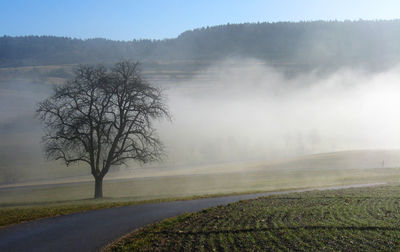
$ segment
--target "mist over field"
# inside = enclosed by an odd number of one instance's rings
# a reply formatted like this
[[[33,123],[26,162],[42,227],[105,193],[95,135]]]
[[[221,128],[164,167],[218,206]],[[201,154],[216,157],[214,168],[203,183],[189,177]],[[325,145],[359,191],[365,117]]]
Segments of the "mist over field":
[[[302,74],[290,79],[280,72],[264,63],[256,60],[225,60],[216,64],[203,73],[189,81],[168,89],[167,94],[174,121],[171,125],[162,124],[160,131],[161,136],[168,148],[169,160],[177,163],[258,160],[270,160],[314,153],[359,149],[388,149],[399,148],[400,132],[400,118],[396,116],[400,103],[400,89],[398,85],[400,78],[400,70],[399,65],[385,72],[371,74],[361,69],[344,68],[330,75],[320,75],[316,72]],[[205,81],[203,76],[213,76],[213,80]]]
[[[399,207],[400,179],[400,7],[400,1],[309,1],[82,1],[0,1],[0,88],[0,251],[155,251],[233,251],[279,251],[284,250],[325,251],[400,251]]]
[[[43,87],[40,85],[36,85],[22,81],[15,81],[11,82],[2,82],[0,85],[0,113],[1,117],[0,124],[0,170],[4,181],[11,182],[16,181],[21,174],[29,177],[29,171],[26,167],[32,165],[30,169],[39,170],[39,164],[43,164],[42,154],[40,150],[40,125],[34,119],[33,111],[37,101],[44,98],[50,93],[47,87]]]
[[[161,167],[165,170],[212,164],[250,162],[270,162],[309,154],[349,150],[368,149],[400,149],[400,119],[397,115],[397,111],[400,106],[400,66],[395,66],[384,72],[371,73],[362,68],[344,68],[329,74],[322,74],[317,70],[290,76],[262,61],[254,59],[233,58],[217,62],[206,69],[197,73],[189,80],[154,83],[164,89],[172,117],[172,123],[164,121],[156,123],[161,140],[164,144],[167,154],[161,162],[149,164],[150,167]],[[45,161],[40,140],[43,133],[40,124],[34,117],[35,105],[41,100],[51,94],[51,85],[17,82],[1,83],[0,105],[1,115],[0,132],[1,138],[0,149],[1,169],[3,182],[12,182],[89,174],[89,169],[85,167],[73,166],[66,168],[62,163]],[[127,169],[123,167],[116,169],[120,171],[133,169],[133,177],[141,166],[133,162]]]
[[[41,142],[41,139],[44,134],[40,123],[35,116],[35,111],[38,102],[51,95],[52,90],[52,86],[44,83],[36,83],[25,80],[15,80],[6,82],[0,82],[0,176],[2,182],[11,183],[19,181],[34,180],[39,180],[71,174],[85,174],[88,172],[77,172],[73,169],[63,167],[57,162],[50,162],[46,160]]]

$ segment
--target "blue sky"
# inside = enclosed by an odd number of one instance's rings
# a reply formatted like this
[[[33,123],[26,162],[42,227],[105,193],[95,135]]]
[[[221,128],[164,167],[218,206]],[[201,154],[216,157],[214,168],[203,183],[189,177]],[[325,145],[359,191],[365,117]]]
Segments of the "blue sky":
[[[9,35],[13,36],[26,35],[51,35],[81,38],[90,38],[99,37],[120,40],[127,40],[145,38],[155,39],[172,38],[177,36],[184,30],[229,23],[321,20],[396,19],[400,18],[400,0],[394,0],[263,0],[172,0],[24,0],[0,0],[0,35]]]

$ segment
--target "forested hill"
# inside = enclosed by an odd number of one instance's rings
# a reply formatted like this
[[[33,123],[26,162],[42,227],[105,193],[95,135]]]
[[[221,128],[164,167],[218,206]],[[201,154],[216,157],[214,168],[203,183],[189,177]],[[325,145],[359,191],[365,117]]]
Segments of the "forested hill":
[[[264,60],[273,64],[293,64],[319,66],[328,65],[332,66],[355,65],[360,64],[380,68],[400,62],[400,19],[390,21],[346,21],[342,22],[334,21],[329,22],[321,21],[290,23],[292,22],[231,24],[197,29],[184,32],[174,39],[154,40],[115,41],[104,39],[92,39],[84,40],[50,36],[0,37],[0,67],[71,64],[80,63],[107,63],[122,59],[132,59],[142,61],[156,61],[160,62],[185,61],[211,62],[215,60],[231,57],[250,57]]]

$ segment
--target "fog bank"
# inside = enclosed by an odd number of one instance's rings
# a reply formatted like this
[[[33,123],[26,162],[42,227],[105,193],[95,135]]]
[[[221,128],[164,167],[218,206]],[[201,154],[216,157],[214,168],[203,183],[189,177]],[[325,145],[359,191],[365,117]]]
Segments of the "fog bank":
[[[400,149],[400,119],[397,112],[400,107],[400,66],[396,66],[387,71],[379,73],[370,73],[362,69],[344,68],[332,74],[322,75],[315,71],[290,77],[262,62],[251,59],[234,59],[216,63],[206,70],[197,73],[190,81],[155,83],[165,89],[165,94],[173,119],[172,123],[163,121],[155,123],[167,153],[163,161],[148,166],[169,169],[190,167],[207,164],[226,163],[237,163],[251,161],[274,161],[308,154],[361,149]],[[40,141],[42,132],[39,122],[34,119],[35,104],[52,93],[51,86],[17,83],[0,83],[0,174],[0,183],[22,180],[41,179],[89,174],[89,169],[80,167],[65,167],[59,163],[45,162]],[[137,171],[141,166],[132,162],[127,169]]]
[[[255,160],[267,160],[283,158],[306,154],[356,149],[387,149],[400,148],[400,117],[396,115],[400,104],[400,67],[396,66],[389,71],[371,74],[361,69],[343,69],[332,74],[321,76],[316,71],[291,78],[259,61],[242,59],[225,61],[216,64],[190,81],[176,84],[167,89],[167,95],[171,112],[174,120],[172,124],[161,124],[160,134],[167,147],[170,162],[178,164]]]

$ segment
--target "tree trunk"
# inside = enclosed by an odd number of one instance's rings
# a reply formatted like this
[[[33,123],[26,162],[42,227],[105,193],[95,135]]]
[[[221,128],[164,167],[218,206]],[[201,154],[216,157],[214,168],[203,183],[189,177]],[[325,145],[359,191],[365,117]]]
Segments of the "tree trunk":
[[[102,176],[97,176],[99,177],[95,177],[95,188],[94,197],[95,199],[100,198],[104,197],[103,196],[102,186],[103,178]]]

